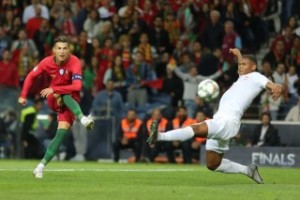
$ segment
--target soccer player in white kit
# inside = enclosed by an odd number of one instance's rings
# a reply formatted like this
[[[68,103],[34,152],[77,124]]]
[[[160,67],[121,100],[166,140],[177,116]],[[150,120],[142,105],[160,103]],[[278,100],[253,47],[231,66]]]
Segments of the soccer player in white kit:
[[[282,92],[282,86],[274,83],[264,76],[256,71],[256,60],[254,56],[248,55],[242,55],[238,49],[230,49],[230,53],[234,54],[238,60],[238,70],[239,78],[223,95],[220,100],[218,110],[212,119],[186,127],[158,134],[157,124],[154,120],[150,128],[152,130],[148,139],[148,143],[152,144],[158,141],[184,141],[195,136],[200,137],[207,138],[206,147],[206,164],[208,169],[212,171],[237,174],[238,173],[246,175],[258,183],[263,183],[263,179],[261,177],[255,164],[251,164],[247,166],[223,158],[224,153],[229,150],[229,140],[237,134],[239,130],[242,116],[253,100],[263,89],[271,90],[273,99],[277,100],[280,96]]]

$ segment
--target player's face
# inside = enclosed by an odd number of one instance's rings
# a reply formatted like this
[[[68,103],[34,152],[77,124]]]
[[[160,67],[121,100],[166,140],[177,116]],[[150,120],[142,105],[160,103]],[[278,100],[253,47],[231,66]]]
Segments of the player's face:
[[[70,55],[70,51],[68,43],[61,42],[57,42],[53,48],[53,54],[57,62],[64,62],[68,59]]]
[[[255,71],[256,67],[256,66],[250,59],[246,58],[242,58],[238,65],[238,74],[240,75],[244,75],[249,73]]]

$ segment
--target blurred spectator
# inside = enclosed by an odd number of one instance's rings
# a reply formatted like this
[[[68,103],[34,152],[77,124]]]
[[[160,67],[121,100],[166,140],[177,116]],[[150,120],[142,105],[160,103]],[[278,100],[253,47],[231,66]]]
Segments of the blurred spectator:
[[[121,96],[120,93],[114,90],[114,83],[112,80],[108,80],[106,85],[106,89],[102,91],[101,91],[96,94],[92,104],[91,111],[92,115],[96,116],[115,117],[117,122],[120,120],[123,114],[124,108],[123,101]]]
[[[89,64],[91,60],[91,55],[93,51],[93,47],[92,46],[91,41],[88,40],[87,32],[83,31],[77,36],[71,36],[72,43],[71,45],[72,49],[72,53],[77,56],[77,57],[82,58]]]
[[[22,132],[21,130],[22,141],[24,149],[24,156],[25,158],[34,159],[40,158],[42,155],[41,149],[42,149],[38,139],[36,135],[35,136],[35,131],[38,129],[39,123],[37,119],[37,115],[40,110],[42,109],[43,105],[43,100],[41,99],[36,99],[33,106],[30,106],[26,108],[22,109],[21,114]]]
[[[46,56],[50,55],[52,52],[52,47],[51,49],[54,39],[54,35],[51,31],[49,27],[49,23],[48,21],[44,19],[41,24],[38,30],[36,30],[33,36],[33,40],[36,45],[39,52],[39,60],[40,60]]]
[[[286,61],[286,54],[285,45],[283,41],[279,40],[277,40],[274,45],[274,48],[272,49],[264,56],[263,61],[268,61],[271,65],[273,70],[274,69],[275,69],[278,63],[285,63]]]
[[[16,134],[17,120],[16,112],[12,110],[8,109],[0,114],[0,159],[9,158],[14,156],[16,145]]]
[[[155,75],[148,64],[144,61],[144,58],[142,53],[138,51],[135,55],[134,62],[132,65],[130,65],[126,72],[126,83],[128,87],[127,100],[127,101],[131,106],[135,107],[136,105],[141,106],[145,105],[148,101],[148,98],[147,89],[141,85],[141,81],[144,80],[153,80],[155,76]]]
[[[288,19],[287,26],[289,26],[291,29],[292,33],[295,33],[295,31],[297,28],[298,27],[297,18],[296,16],[292,16]]]
[[[205,76],[199,75],[198,76],[197,69],[194,65],[189,71],[189,73],[184,73],[180,71],[181,70],[176,67],[175,67],[174,71],[177,76],[183,81],[184,85],[183,95],[184,105],[186,106],[188,117],[194,117],[196,106],[194,99],[197,92],[198,84],[202,81],[206,79],[215,79],[221,76],[222,73],[219,71],[209,76]]]
[[[294,36],[294,32],[293,34],[291,27],[287,26],[286,25],[283,29],[282,34],[278,34],[273,41],[271,45],[271,49],[274,49],[277,41],[283,41],[284,43],[285,49],[284,47],[285,51],[285,52],[289,53],[290,52],[293,45]]]
[[[285,121],[292,121],[299,122],[300,120],[300,96],[298,96],[298,100],[297,105],[296,105],[290,109],[286,117],[285,116]]]
[[[47,7],[47,6],[40,4],[40,1],[38,0],[31,0],[31,4],[26,7],[25,8],[23,12],[22,22],[25,24],[32,18],[35,16],[35,6],[40,6],[41,8],[41,17],[42,17],[48,20],[49,18],[49,11]]]
[[[0,78],[0,85],[5,86],[16,88],[20,87],[19,86],[19,77],[18,70],[16,64],[12,61],[11,52],[8,50],[4,50],[3,54],[2,55],[2,59],[0,62],[0,74],[2,74]]]
[[[192,118],[189,118],[187,114],[187,110],[186,107],[182,106],[181,106],[177,108],[176,116],[172,121],[172,128],[175,129],[182,128],[190,125],[197,122]],[[191,144],[193,140],[194,139],[189,139],[189,140],[182,142],[176,141],[172,142],[172,146],[173,150],[177,149],[181,149],[182,150],[183,158],[183,162],[186,163],[192,163],[192,153]]]
[[[262,19],[267,23],[269,31],[272,31],[277,33],[281,30],[281,26],[280,17],[282,9],[282,4],[280,0],[268,0],[267,2],[266,9],[263,15],[263,17]]]
[[[10,36],[6,34],[2,26],[0,26],[0,58],[2,58],[3,53],[6,49],[10,49],[11,47],[11,45],[12,41]]]
[[[278,130],[270,123],[271,121],[271,115],[268,113],[263,113],[261,116],[261,124],[257,125],[255,128],[253,137],[252,141],[252,145],[257,147],[262,146],[280,146],[280,138],[278,134]]]
[[[111,24],[112,22],[112,29],[115,36],[117,42],[120,39],[121,35],[126,34],[126,30],[123,29],[123,26],[122,26],[120,17],[116,14],[115,13],[112,17]]]
[[[20,30],[18,34],[18,40],[13,41],[12,45],[11,50],[13,54],[14,62],[18,63],[18,67],[19,73],[21,80],[23,80],[27,74],[33,67],[35,62],[35,58],[37,58],[39,53],[38,52],[37,48],[33,40],[27,38],[27,34],[25,30]]]
[[[138,118],[137,118],[135,110],[128,110],[127,115],[126,117],[122,119],[121,123],[120,123],[117,135],[116,140],[114,143],[114,161],[117,162],[119,161],[120,150],[126,148],[132,148],[134,152],[135,156],[135,161],[137,162],[139,161],[141,156],[142,140],[142,121]]]
[[[149,32],[150,43],[155,47],[158,54],[160,54],[164,52],[165,51],[169,52],[171,51],[171,47],[170,40],[168,32],[164,29],[163,19],[161,17],[157,16],[154,19],[154,26]]]
[[[156,74],[158,78],[162,78],[166,77],[166,75],[167,71],[166,73],[168,62],[169,64],[170,57],[168,52],[164,52],[160,57],[160,58],[156,63],[155,67],[154,68]]]
[[[104,40],[104,46],[101,50],[99,62],[99,67],[97,72],[96,81],[97,91],[99,91],[103,89],[103,81],[105,73],[108,68],[112,67],[114,59],[114,57],[117,53],[117,52],[113,47],[113,42],[112,38],[108,37]]]
[[[191,54],[191,58],[194,64],[195,63],[197,66],[201,61],[203,56],[203,52],[201,43],[199,41],[195,41],[189,44],[191,44],[190,52]]]
[[[286,100],[287,100],[288,90],[288,80],[286,70],[285,64],[283,63],[278,63],[276,67],[276,69],[273,74],[272,76],[274,79],[274,83],[277,83],[282,85],[284,89],[283,95],[285,99]]]
[[[23,30],[23,26],[24,27],[21,21],[21,18],[17,16],[16,16],[13,21],[13,25],[10,31],[10,35],[13,40],[14,40],[18,39],[18,35],[21,30]]]
[[[122,66],[126,71],[132,62],[132,55],[130,45],[131,47],[131,42],[129,36],[127,35],[123,35],[119,38],[120,48],[120,54],[122,58]]]
[[[215,49],[216,48],[220,48],[222,44],[222,40],[224,36],[224,30],[223,26],[220,21],[220,14],[218,11],[214,10],[213,9],[210,13],[210,19],[206,26],[204,30],[202,41],[203,46],[209,50]]]
[[[145,62],[148,62],[146,63],[151,64],[155,62],[158,55],[156,49],[149,43],[149,39],[147,33],[144,33],[140,35],[140,42],[138,46],[133,49],[133,55],[134,55],[138,52],[142,54]]]
[[[271,65],[269,61],[265,60],[266,61],[263,61],[262,65],[262,69],[261,73],[268,78],[273,81],[274,81],[273,75],[273,71]]]
[[[293,41],[293,45],[291,49],[290,56],[290,65],[292,65],[296,66],[296,71],[299,77],[300,75],[300,37],[295,37]]]
[[[195,66],[195,64],[192,60],[190,54],[186,51],[182,53],[180,62],[179,63],[179,67],[180,71],[184,73],[188,73],[193,66]]]
[[[117,12],[116,8],[113,6],[111,0],[102,0],[101,2],[102,6],[98,8],[99,15],[101,19],[106,19],[111,18],[113,14]]]
[[[175,162],[172,149],[171,148],[171,142],[161,142],[157,143],[154,145],[149,145],[149,144],[145,142],[146,148],[147,153],[148,151],[148,156],[151,162],[154,162],[156,157],[157,157],[160,152],[166,152],[167,154],[168,162],[171,163],[175,163]],[[148,138],[150,131],[150,126],[153,120],[157,120],[158,122],[158,129],[159,133],[169,131],[167,130],[171,130],[172,127],[168,120],[162,116],[161,110],[158,108],[152,110],[151,118],[147,120],[145,126],[146,124],[145,131],[147,133],[143,134]]]
[[[152,3],[151,0],[145,0],[144,3],[143,8],[142,15],[141,17],[144,22],[149,26],[153,26],[153,20],[155,16],[155,12],[153,11],[151,3]]]
[[[114,62],[111,68],[107,69],[105,73],[103,82],[106,86],[106,84],[108,80],[112,80],[114,82],[114,86],[115,90],[119,92],[122,96],[122,98],[125,102],[126,98],[126,94],[127,90],[126,83],[126,74],[122,64],[121,56],[117,55],[114,59]]]
[[[296,75],[296,70],[295,66],[290,66],[287,74],[288,86],[288,97],[289,101],[287,101],[291,104],[295,104],[297,103],[298,91],[297,85],[296,85],[299,78],[297,74]]]
[[[84,31],[88,32],[87,33],[87,37],[90,44],[92,41],[92,39],[97,38],[100,33],[100,32],[102,28],[103,22],[100,21],[98,11],[94,9],[89,12],[88,17],[84,22],[83,27]]]
[[[34,16],[28,20],[28,22],[26,24],[26,30],[28,34],[28,38],[32,39],[35,33],[40,27],[42,23],[45,18],[43,18],[41,14],[42,10],[41,12],[42,9],[40,5],[36,5],[35,4],[34,9],[35,16]]]
[[[234,55],[229,52],[229,49],[234,48],[242,49],[242,45],[240,36],[234,31],[234,25],[232,21],[226,21],[224,25],[225,34],[223,38],[222,47],[222,55],[225,61],[229,63],[233,63],[234,59]]]
[[[179,101],[181,101],[183,92],[183,82],[175,75],[173,70],[171,68],[167,67],[166,70],[166,76],[163,81],[163,85],[162,92],[167,94],[170,95],[171,99],[171,104],[173,107],[177,107],[179,105]]]
[[[71,8],[67,7],[64,7],[64,12],[62,16],[55,22],[56,26],[63,34],[71,36],[75,36],[77,33],[74,16],[73,15]]]
[[[175,45],[175,49],[174,47],[173,52],[172,54],[177,63],[178,63],[182,64],[180,63],[181,61],[181,57],[182,59],[183,55],[186,51],[186,50],[183,44],[183,41],[179,40],[178,40]]]
[[[131,20],[134,12],[137,11],[141,13],[142,13],[142,10],[140,9],[135,1],[136,0],[127,0],[127,4],[122,7],[118,10],[118,15],[123,18],[126,18]]]
[[[166,17],[164,21],[164,29],[168,32],[169,36],[169,40],[172,45],[175,46],[180,37],[180,23],[178,19],[176,19],[176,16],[174,12],[168,12],[167,14],[166,12]]]

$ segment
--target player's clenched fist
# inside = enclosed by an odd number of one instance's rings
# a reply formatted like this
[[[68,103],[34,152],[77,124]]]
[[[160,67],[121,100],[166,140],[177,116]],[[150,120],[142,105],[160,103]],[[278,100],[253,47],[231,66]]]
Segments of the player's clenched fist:
[[[22,105],[24,105],[22,106],[26,105],[26,99],[21,97],[19,97],[18,102]]]

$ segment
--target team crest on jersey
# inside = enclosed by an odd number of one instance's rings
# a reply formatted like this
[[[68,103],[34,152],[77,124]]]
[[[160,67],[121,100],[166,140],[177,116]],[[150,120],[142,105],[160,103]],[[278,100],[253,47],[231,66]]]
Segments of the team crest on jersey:
[[[60,75],[63,75],[64,73],[64,69],[60,69],[59,72]]]

